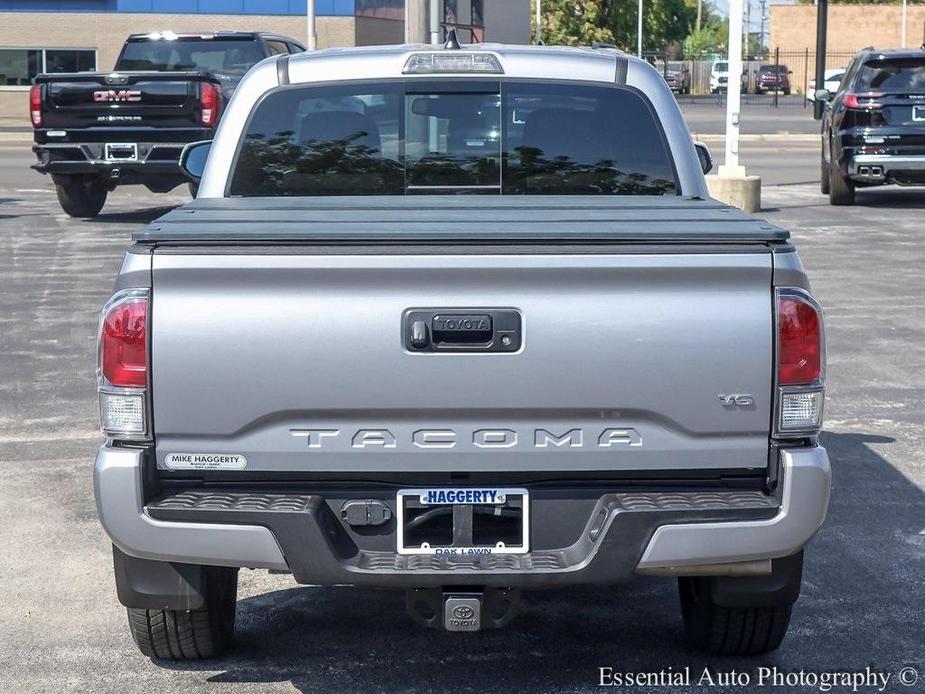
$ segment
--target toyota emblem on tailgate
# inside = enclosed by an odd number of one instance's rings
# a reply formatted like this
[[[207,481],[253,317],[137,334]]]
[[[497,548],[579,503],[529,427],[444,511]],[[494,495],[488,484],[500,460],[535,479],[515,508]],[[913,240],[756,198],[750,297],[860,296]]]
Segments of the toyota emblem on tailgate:
[[[473,608],[467,605],[459,605],[453,609],[453,614],[457,619],[467,620],[473,618],[475,613]]]

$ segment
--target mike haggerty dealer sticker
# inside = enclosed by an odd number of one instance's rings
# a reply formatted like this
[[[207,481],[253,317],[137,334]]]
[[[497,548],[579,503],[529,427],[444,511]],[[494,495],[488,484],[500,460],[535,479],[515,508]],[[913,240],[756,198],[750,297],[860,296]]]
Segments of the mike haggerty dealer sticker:
[[[241,470],[245,468],[247,463],[246,459],[243,455],[208,453],[177,453],[166,455],[164,462],[167,468],[173,470]]]

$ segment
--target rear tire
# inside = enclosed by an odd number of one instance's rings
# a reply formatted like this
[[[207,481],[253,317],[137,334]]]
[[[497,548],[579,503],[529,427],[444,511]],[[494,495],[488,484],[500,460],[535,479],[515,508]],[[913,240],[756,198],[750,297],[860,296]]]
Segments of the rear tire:
[[[56,192],[59,203],[63,211],[73,218],[91,218],[96,216],[104,206],[108,192],[102,184],[90,177],[76,176],[63,183],[56,183]]]
[[[853,205],[855,201],[855,187],[853,182],[848,178],[842,175],[834,159],[829,164],[829,192],[828,190],[830,204],[834,206],[846,206]]]
[[[823,156],[821,159],[820,188],[822,195],[828,195],[830,191],[829,168]]]
[[[142,653],[151,659],[194,660],[216,657],[225,652],[233,642],[237,588],[238,569],[219,567],[203,567],[204,575],[203,606],[193,610],[152,610],[128,608],[129,627],[134,640]]]
[[[760,655],[777,649],[781,644],[788,630],[792,608],[791,604],[775,606],[749,607],[724,607],[710,601],[707,578],[680,577],[679,584],[682,612],[686,636],[693,644],[713,654],[724,655]]]

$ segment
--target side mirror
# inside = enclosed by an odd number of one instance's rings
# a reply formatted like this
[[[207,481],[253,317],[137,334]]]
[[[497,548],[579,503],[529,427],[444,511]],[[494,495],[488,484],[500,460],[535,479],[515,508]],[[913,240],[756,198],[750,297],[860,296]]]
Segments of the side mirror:
[[[709,173],[713,167],[713,159],[708,147],[705,143],[699,141],[695,141],[694,144],[701,167],[704,174]]]
[[[188,143],[182,151],[180,158],[180,166],[190,179],[197,183],[200,180],[204,171],[205,167],[212,144],[211,140]]]
[[[830,101],[830,95],[827,89],[817,89],[814,93],[814,100],[824,103]]]

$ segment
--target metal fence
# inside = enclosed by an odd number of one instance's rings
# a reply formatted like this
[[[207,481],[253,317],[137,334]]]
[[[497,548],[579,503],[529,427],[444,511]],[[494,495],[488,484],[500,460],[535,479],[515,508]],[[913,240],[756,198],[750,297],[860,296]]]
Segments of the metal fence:
[[[809,82],[814,78],[815,62],[815,51],[809,48],[801,50],[775,50],[765,55],[751,56],[743,60],[744,77],[742,94],[745,103],[768,103],[775,106],[794,105],[805,105],[805,95],[810,93]],[[686,57],[682,59],[674,59],[667,53],[647,53],[644,57],[659,70],[665,73],[686,68],[690,76],[689,94],[680,94],[679,99],[703,100],[703,95],[711,95],[711,76],[714,64],[728,60],[726,54],[712,53]],[[764,95],[755,94],[755,79],[759,68],[764,65],[786,66],[790,74],[791,97],[787,98],[779,93]],[[826,69],[844,68],[855,54],[849,51],[826,52]],[[723,94],[713,94],[717,103],[724,103]]]

